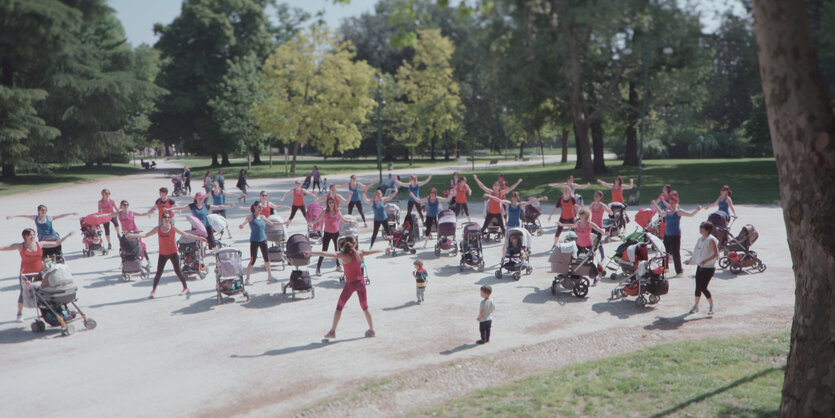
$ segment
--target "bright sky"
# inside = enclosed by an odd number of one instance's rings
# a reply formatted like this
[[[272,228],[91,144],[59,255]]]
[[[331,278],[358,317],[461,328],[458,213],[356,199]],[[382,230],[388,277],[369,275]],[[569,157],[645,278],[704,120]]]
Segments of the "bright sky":
[[[135,46],[144,43],[152,45],[156,42],[156,37],[153,32],[153,24],[158,23],[169,24],[180,12],[182,2],[178,0],[108,0],[109,5],[114,8],[125,29],[129,42]],[[305,10],[312,15],[321,10],[325,10],[325,20],[329,27],[335,28],[339,26],[342,20],[349,17],[358,16],[367,12],[373,12],[373,7],[377,0],[350,0],[350,4],[334,4],[332,0],[279,0],[293,7],[297,7]],[[714,32],[718,26],[720,14],[729,8],[734,14],[741,15],[745,13],[740,1],[716,0],[678,0],[681,5],[693,4],[701,13],[702,22],[705,26],[705,32]],[[450,4],[457,4],[457,1],[450,1]]]

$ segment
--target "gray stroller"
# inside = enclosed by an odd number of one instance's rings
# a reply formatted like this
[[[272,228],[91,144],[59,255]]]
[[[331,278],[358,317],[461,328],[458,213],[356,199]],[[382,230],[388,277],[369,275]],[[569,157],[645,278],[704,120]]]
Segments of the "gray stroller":
[[[215,267],[217,299],[218,304],[222,304],[222,295],[231,296],[241,294],[248,300],[251,298],[246,290],[243,278],[244,272],[241,261],[242,257],[241,251],[233,248],[222,248],[217,251],[215,255],[216,259]]]
[[[24,306],[36,308],[38,312],[38,319],[31,324],[32,331],[37,333],[45,331],[47,324],[53,327],[61,327],[63,336],[68,336],[74,333],[75,329],[69,322],[75,320],[77,316],[81,316],[85,328],[89,330],[96,328],[97,324],[95,320],[86,316],[76,303],[77,288],[74,284],[68,269],[64,264],[56,264],[48,263],[40,273],[29,275],[21,275],[20,280],[24,293]],[[33,282],[38,276],[43,278],[41,286],[37,288]],[[76,310],[70,310],[68,305],[72,305]]]
[[[304,254],[312,250],[308,237],[303,234],[294,234],[287,239],[286,256],[289,264],[296,267],[291,273],[289,282],[282,287],[283,294],[286,294],[287,288],[291,289],[293,298],[295,298],[296,292],[303,292],[310,291],[312,298],[315,297],[315,288],[313,287],[311,277],[308,270],[302,270],[301,267],[305,267],[309,265],[310,261],[310,257]]]
[[[285,229],[283,225],[275,225],[265,224],[265,230],[267,241],[271,244],[268,250],[268,258],[271,263],[280,263],[282,272],[286,267],[286,260],[285,253],[286,249],[285,234]],[[268,219],[273,222],[283,222],[283,219],[277,215],[271,215]]]

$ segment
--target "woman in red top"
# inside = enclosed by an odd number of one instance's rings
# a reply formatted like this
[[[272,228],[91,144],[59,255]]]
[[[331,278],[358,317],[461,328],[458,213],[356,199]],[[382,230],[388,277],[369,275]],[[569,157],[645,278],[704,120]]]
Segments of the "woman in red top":
[[[306,194],[316,198],[316,194],[302,188],[302,184],[298,179],[295,183],[295,187],[284,194],[281,199],[283,201],[291,192],[293,196],[293,200],[291,208],[291,213],[287,222],[287,225],[293,219],[297,211],[301,211],[304,220],[306,217],[306,212],[304,196]]]
[[[324,232],[322,240],[322,251],[328,251],[330,241],[332,241],[335,249],[337,248],[337,242],[339,234],[339,221],[356,224],[356,222],[350,221],[343,217],[338,207],[334,198],[329,196],[327,199],[326,208],[316,219],[308,222],[311,226],[317,224],[321,219],[325,218],[324,227]],[[317,263],[316,275],[321,275],[320,271],[323,260],[321,255]],[[339,259],[336,260],[336,270],[342,272]]]
[[[341,261],[344,264],[346,280],[341,294],[339,298],[333,320],[332,327],[325,337],[327,339],[335,338],[335,332],[345,305],[354,292],[357,293],[361,307],[370,328],[365,333],[366,338],[375,336],[371,314],[368,310],[366,287],[365,279],[362,273],[362,267],[363,257],[379,253],[379,250],[368,251],[362,250],[356,250],[356,244],[353,239],[346,239],[340,252],[338,253],[316,252],[310,252],[305,256],[316,255],[323,257],[331,257]]]
[[[467,184],[466,176],[461,176],[458,181],[456,187],[455,201],[455,205],[454,209],[457,217],[460,213],[463,210],[467,217],[467,221],[471,223],[471,220],[468,208],[467,197],[468,195],[472,195],[472,190]]]
[[[548,218],[549,222],[557,208],[561,208],[561,212],[554,240],[554,246],[558,243],[560,235],[563,229],[563,224],[573,224],[577,213],[578,208],[575,205],[575,200],[572,194],[571,189],[567,184],[563,188],[563,194],[557,205],[552,211]]]
[[[75,232],[72,232],[56,241],[37,241],[35,230],[27,228],[22,231],[23,242],[9,245],[10,246],[0,247],[0,251],[18,251],[21,257],[20,274],[20,280],[30,280],[24,275],[36,274],[43,270],[43,248],[54,248],[59,246],[70,236]],[[16,319],[17,322],[22,322],[23,294],[23,287],[21,282],[20,294],[18,300],[18,307]],[[35,282],[41,278],[36,278]]]
[[[110,191],[104,188],[101,192],[102,199],[98,203],[98,213],[109,214],[116,212],[117,208],[114,201],[110,197]],[[117,236],[120,235],[120,229],[118,219],[114,217],[107,223],[103,224],[105,230],[105,234],[108,245],[108,250],[112,249],[110,237],[110,223],[113,223]]]
[[[623,181],[622,177],[618,175],[614,178],[614,183],[608,183],[602,180],[598,179],[598,183],[608,188],[610,188],[612,197],[611,202],[616,202],[620,203],[625,204],[623,196],[623,190],[629,190],[634,188],[634,180],[630,178],[630,182],[628,186],[623,185]]]
[[[185,237],[204,242],[208,242],[205,238],[186,232],[181,231],[171,224],[171,215],[166,212],[162,218],[162,225],[155,227],[149,232],[145,234],[132,233],[126,234],[127,237],[134,238],[146,238],[153,235],[158,235],[159,241],[159,254],[156,274],[154,278],[153,285],[149,298],[153,299],[166,262],[171,260],[175,273],[181,281],[183,288],[181,295],[185,294],[187,298],[190,297],[190,292],[187,286],[185,278],[180,270],[178,251],[175,234],[179,234]]]
[[[488,202],[487,212],[485,218],[481,231],[482,235],[486,233],[486,230],[493,220],[495,220],[495,222],[501,230],[503,235],[506,233],[502,215],[502,205],[499,200],[494,199],[490,199],[491,196],[501,200],[504,197],[500,194],[499,183],[497,182],[493,184],[493,188],[489,193],[484,195]]]

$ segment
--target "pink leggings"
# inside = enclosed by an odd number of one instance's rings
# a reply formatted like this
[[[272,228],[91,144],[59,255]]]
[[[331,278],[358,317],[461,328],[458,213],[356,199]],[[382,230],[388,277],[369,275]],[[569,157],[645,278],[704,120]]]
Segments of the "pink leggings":
[[[342,311],[345,305],[353,293],[357,292],[360,304],[363,311],[368,310],[366,285],[364,277],[358,280],[346,282],[339,298],[336,309],[338,311]]]

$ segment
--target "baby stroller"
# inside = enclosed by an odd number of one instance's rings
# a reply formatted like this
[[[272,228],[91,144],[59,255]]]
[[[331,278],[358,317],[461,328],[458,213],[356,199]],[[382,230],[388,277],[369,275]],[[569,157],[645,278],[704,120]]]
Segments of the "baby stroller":
[[[456,256],[458,252],[458,246],[455,237],[457,225],[454,211],[449,209],[440,211],[438,218],[438,238],[435,247],[435,255],[440,256],[442,251],[451,251],[452,256]]]
[[[757,241],[759,235],[754,226],[749,224],[744,226],[736,237],[728,235],[729,239],[725,249],[726,255],[720,258],[718,262],[720,268],[729,269],[731,273],[737,274],[742,272],[743,269],[748,268],[762,272],[766,271],[766,265],[758,257],[756,252],[751,250],[751,246]]]
[[[184,180],[180,177],[175,177],[171,179],[173,185],[173,189],[172,196],[176,197],[183,196],[187,194],[184,186]]]
[[[707,222],[711,223],[714,227],[711,234],[718,240],[718,244],[719,250],[727,254],[726,246],[727,246],[729,236],[731,236],[730,231],[730,225],[727,218],[725,216],[724,212],[717,211],[712,213],[708,217]]]
[[[419,226],[418,216],[415,214],[409,214],[404,224],[409,221],[411,228],[409,229],[408,240],[410,246],[414,246],[416,242],[420,241],[422,237],[421,233],[421,229]]]
[[[82,235],[82,241],[84,246],[82,253],[85,257],[90,257],[94,256],[96,251],[100,251],[103,256],[108,254],[107,248],[103,246],[102,239],[102,230],[101,225],[109,221],[111,219],[95,216],[99,214],[91,214],[81,219],[80,223]]]
[[[31,324],[31,330],[36,333],[43,332],[48,324],[53,327],[62,327],[62,335],[67,336],[73,334],[75,330],[74,326],[68,323],[73,320],[79,315],[83,318],[83,323],[86,329],[91,330],[97,327],[97,323],[92,318],[88,318],[75,302],[77,289],[66,265],[54,263],[47,263],[44,269],[39,273],[21,276],[21,285],[24,291],[24,298],[25,306],[38,309],[38,319]],[[36,287],[31,280],[41,276],[43,280],[40,287]],[[69,303],[76,309],[69,310]]]
[[[181,235],[177,242],[181,267],[181,271],[187,278],[191,276],[196,276],[200,279],[204,279],[207,274],[207,269],[204,261],[205,255],[205,247],[201,242]],[[186,216],[193,228],[188,232],[201,237],[206,237],[207,233],[205,227],[199,219],[190,215]]]
[[[488,240],[486,239],[492,240],[498,242],[504,238],[504,234],[499,227],[498,222],[493,218],[488,225],[483,236],[483,239]]]
[[[668,293],[669,287],[669,283],[665,276],[666,266],[668,255],[663,252],[646,260],[638,262],[636,268],[635,272],[623,286],[612,289],[611,300],[624,299],[631,296],[637,296],[635,302],[638,307],[643,307],[648,304],[655,304],[660,301],[660,297]]]
[[[54,262],[61,263],[66,262],[63,255],[62,246],[58,245],[60,246],[49,248],[43,248],[43,253],[44,259],[48,259]],[[43,236],[39,236],[38,241],[54,242],[58,241],[61,237],[58,235],[47,235]]]
[[[246,290],[243,278],[244,272],[241,261],[242,255],[241,251],[233,248],[222,248],[217,251],[215,255],[216,261],[215,267],[217,300],[218,305],[222,303],[222,295],[231,296],[241,294],[248,300],[251,298]]]
[[[528,230],[521,228],[509,228],[503,245],[507,252],[503,257],[499,269],[494,273],[497,279],[502,278],[502,269],[512,273],[512,278],[518,282],[524,269],[526,275],[532,274],[533,268],[529,263],[529,255],[532,250],[532,238]],[[520,250],[527,252],[523,258],[520,253],[511,254],[511,243],[514,237],[519,237],[521,245]]]
[[[415,215],[412,215],[406,219],[399,230],[394,230],[388,238],[390,246],[387,250],[392,256],[395,256],[398,249],[413,254],[417,253],[414,247],[413,235],[413,231],[419,227],[412,222],[417,220]]]
[[[139,238],[129,238],[123,235],[119,239],[120,246],[119,253],[121,260],[122,279],[125,281],[131,281],[131,275],[138,274],[141,280],[147,279],[149,272],[149,265],[142,262],[145,257],[145,249],[143,244]]]
[[[399,209],[399,201],[393,200],[385,204],[384,209],[387,217],[387,221],[390,231],[395,231],[400,224]]]
[[[316,244],[321,244],[323,235],[324,218],[322,219],[314,225],[308,225],[307,232],[307,237]],[[306,209],[307,214],[306,219],[309,222],[318,218],[323,211],[323,207],[318,203],[315,202],[308,205]]]
[[[224,233],[228,227],[228,222],[226,218],[219,214],[210,214],[207,216],[212,228],[216,247],[219,248],[226,246],[222,241]]]
[[[481,228],[477,223],[470,222],[463,225],[462,236],[462,240],[460,244],[460,248],[461,258],[459,264],[459,271],[463,272],[466,266],[476,267],[479,272],[483,272],[485,264],[483,258],[483,254]]]
[[[339,236],[337,240],[337,248],[341,249],[346,240],[352,240],[355,245],[358,243],[358,229],[355,224],[347,223],[340,223],[339,232]],[[362,273],[365,278],[366,284],[370,284],[370,279],[367,273],[365,261],[364,258],[361,264],[361,269]],[[339,283],[344,283],[346,279],[344,272],[339,279]],[[345,215],[346,220],[355,221],[354,217],[350,215]]]
[[[535,201],[535,202],[524,207],[524,210],[520,214],[522,226],[532,234],[540,237],[543,233],[541,224],[539,218],[541,215],[541,207],[539,202]],[[536,200],[533,196],[527,200]]]
[[[315,297],[315,290],[312,283],[309,271],[300,269],[310,264],[310,259],[304,252],[310,252],[312,249],[309,239],[301,234],[294,234],[287,239],[286,256],[289,264],[297,267],[291,273],[289,282],[282,287],[282,290],[285,295],[288,286],[291,290],[294,299],[296,292],[310,291],[312,297]]]
[[[268,258],[271,263],[281,263],[282,270],[286,269],[285,248],[285,230],[283,225],[275,225],[265,224],[265,232],[267,239],[272,245],[268,249]],[[283,219],[278,215],[271,215],[268,219],[273,222],[283,223]]]
[[[639,230],[634,232],[625,238],[623,243],[619,245],[607,263],[606,268],[613,271],[609,278],[614,281],[626,279],[633,275],[637,267],[637,262],[648,260],[652,253],[665,253],[666,249],[662,241],[657,237],[647,232]]]
[[[556,296],[559,288],[561,288],[572,291],[575,297],[582,298],[588,294],[590,284],[589,278],[593,279],[597,277],[598,272],[594,262],[594,253],[597,249],[596,246],[590,250],[584,253],[577,253],[577,247],[575,242],[557,244],[549,259],[551,266],[551,271],[557,273],[552,282],[551,289],[552,295]]]
[[[629,221],[628,216],[626,213],[626,205],[619,202],[613,202],[609,204],[609,208],[613,213],[607,218],[603,220],[602,228],[609,233],[608,240],[612,237],[617,236],[623,239],[626,225]]]

